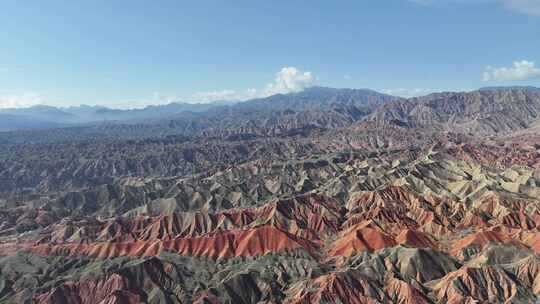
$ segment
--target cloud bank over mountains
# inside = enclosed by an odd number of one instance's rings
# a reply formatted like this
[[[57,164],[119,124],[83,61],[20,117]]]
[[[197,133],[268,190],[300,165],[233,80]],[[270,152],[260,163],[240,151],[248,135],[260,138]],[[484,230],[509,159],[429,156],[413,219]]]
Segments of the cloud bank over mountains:
[[[40,104],[45,101],[44,97],[38,94],[32,93],[24,93],[20,95],[0,95],[0,109],[5,108],[15,108],[28,107]]]
[[[193,99],[199,102],[209,102],[221,100],[235,100],[240,101],[249,99],[266,97],[277,94],[283,94],[299,92],[311,86],[316,82],[312,72],[306,71],[302,71],[295,67],[284,67],[277,73],[276,73],[274,81],[268,84],[262,89],[253,89],[241,90],[227,89],[202,92],[198,92],[192,95],[192,99]]]
[[[383,93],[395,96],[403,97],[405,98],[416,97],[430,94],[436,92],[442,91],[443,90],[428,88],[395,88],[393,89],[386,89],[382,90]]]
[[[171,95],[158,92],[154,92],[152,97],[136,100],[115,101],[115,108],[124,109],[143,108],[149,105],[160,105],[178,102],[209,103],[217,101],[243,101],[258,98],[262,98],[277,94],[285,94],[299,92],[316,84],[316,78],[312,72],[302,70],[293,66],[287,66],[281,68],[275,75],[274,80],[258,89],[252,88],[243,90],[231,89],[204,91],[194,93],[188,98],[175,94]],[[482,80],[486,82],[493,81],[516,81],[540,78],[540,70],[533,61],[525,60],[514,61],[511,67],[502,67],[486,66],[482,75]],[[0,94],[0,108],[23,108],[46,103],[50,100],[42,95],[34,93],[24,93],[20,94]],[[381,89],[383,93],[407,98],[421,96],[440,91],[466,91],[471,89],[457,89],[411,88],[398,87],[394,88]],[[95,105],[110,106],[108,102],[100,102]],[[434,0],[416,1],[417,2],[430,3]],[[345,78],[351,80],[350,75]]]
[[[540,69],[536,67],[534,62],[525,60],[515,61],[511,67],[499,67],[487,66],[483,74],[483,81],[510,81],[525,80],[540,77]]]

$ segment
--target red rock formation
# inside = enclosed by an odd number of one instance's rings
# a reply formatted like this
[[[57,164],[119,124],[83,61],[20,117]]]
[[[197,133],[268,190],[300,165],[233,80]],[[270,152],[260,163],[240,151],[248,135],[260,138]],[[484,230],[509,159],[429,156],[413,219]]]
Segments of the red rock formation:
[[[428,299],[421,291],[409,284],[405,282],[395,278],[391,278],[387,280],[386,285],[384,289],[386,293],[390,299],[391,303],[402,304],[427,304],[431,302]]]
[[[403,210],[396,210],[396,208],[384,207],[376,207],[367,211],[366,211],[359,214],[349,215],[348,220],[344,223],[344,227],[350,227],[361,222],[369,220],[376,222],[380,226],[386,231],[397,231],[403,229],[414,229],[418,228],[418,224],[413,220],[407,216]]]
[[[399,233],[399,234],[396,238],[396,242],[399,244],[419,248],[437,248],[437,245],[434,240],[432,240],[430,236],[422,232],[406,229]]]
[[[129,289],[129,282],[124,278],[117,274],[113,274],[107,279],[99,281],[90,281],[68,282],[52,289],[48,292],[35,296],[33,302],[39,304],[84,304],[102,303],[135,304],[143,302],[136,290]]]
[[[59,254],[77,256],[81,255],[104,259],[121,256],[141,257],[158,255],[161,251],[169,251],[184,255],[217,259],[237,257],[248,257],[280,252],[290,252],[302,249],[315,257],[317,244],[270,226],[262,226],[254,229],[218,232],[199,237],[187,238],[176,238],[171,240],[139,241],[120,243],[101,243],[56,245],[38,245],[32,248],[33,252],[43,255]]]
[[[488,231],[483,231],[477,232],[463,238],[457,240],[452,243],[450,253],[456,256],[461,256],[464,249],[471,248],[476,251],[481,251],[484,247],[490,243],[495,243],[508,245],[515,246],[521,248],[527,248],[524,244],[513,238],[509,235],[499,232],[486,230]]]
[[[524,283],[536,294],[540,294],[540,260],[535,256],[530,256],[507,266],[507,268],[510,272],[514,273],[519,280]]]
[[[433,287],[437,298],[442,302],[453,303],[473,303],[473,299],[481,303],[513,303],[522,301],[529,295],[527,290],[520,285],[502,269],[491,267],[473,268],[464,266],[460,269],[449,274],[444,277]]]
[[[180,237],[194,237],[225,230],[253,228],[260,225],[270,225],[303,238],[317,240],[336,233],[338,229],[338,220],[339,209],[336,202],[324,196],[312,194],[284,200],[275,200],[256,208],[233,209],[214,214],[200,212],[186,213],[177,213],[152,217],[139,216],[132,219],[118,218],[103,222],[92,219],[88,219],[55,225],[48,234],[41,238],[40,242],[66,243],[111,242],[128,242],[139,241],[168,240]]]
[[[373,283],[368,280],[361,277],[357,277],[345,272],[346,273],[333,273],[321,276],[313,280],[307,282],[303,282],[291,288],[291,296],[283,303],[290,304],[329,303],[358,304],[371,304],[380,303],[379,299],[385,296],[373,286]]]
[[[327,254],[332,257],[339,256],[343,256],[348,257],[354,255],[359,252],[366,251],[370,252],[379,250],[383,248],[395,246],[397,243],[393,237],[383,232],[370,222],[363,222],[348,229],[335,241],[331,244]]]
[[[524,243],[537,254],[540,253],[540,233],[526,233],[522,238]]]

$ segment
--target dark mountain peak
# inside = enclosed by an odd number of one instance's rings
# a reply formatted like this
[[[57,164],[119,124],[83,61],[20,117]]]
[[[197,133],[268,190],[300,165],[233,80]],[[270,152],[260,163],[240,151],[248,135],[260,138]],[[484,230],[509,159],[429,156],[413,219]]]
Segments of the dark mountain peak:
[[[284,94],[278,94],[263,98],[249,100],[239,104],[237,108],[253,110],[276,110],[291,109],[296,110],[334,106],[351,106],[365,108],[373,108],[387,101],[399,99],[398,97],[393,96],[366,89],[343,89],[315,86],[299,92]]]
[[[375,91],[375,90],[364,88],[359,89],[349,88],[336,88],[320,86],[313,86],[306,89],[302,91],[293,93],[285,94],[283,95],[290,95],[307,97],[316,96],[320,97],[323,96],[346,95],[351,95],[359,97],[362,96],[382,96],[395,98],[397,99],[398,97],[393,96]]]

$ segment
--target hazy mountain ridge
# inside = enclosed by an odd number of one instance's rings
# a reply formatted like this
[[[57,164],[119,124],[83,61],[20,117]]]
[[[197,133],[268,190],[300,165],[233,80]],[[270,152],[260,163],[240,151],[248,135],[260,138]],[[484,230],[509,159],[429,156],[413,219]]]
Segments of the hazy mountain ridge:
[[[88,106],[84,105],[65,108],[41,105],[34,106],[26,108],[0,109],[0,115],[10,115],[13,123],[11,128],[6,123],[2,130],[31,129],[38,129],[40,125],[44,126],[40,128],[51,128],[44,123],[49,123],[51,127],[62,126],[75,126],[83,124],[99,123],[104,122],[123,122],[153,120],[157,119],[170,118],[179,113],[186,112],[203,112],[215,107],[234,104],[234,102],[218,102],[214,103],[199,104],[183,103],[172,103],[164,105],[153,105],[138,109],[114,109],[101,106]],[[30,119],[42,122],[42,124],[23,124]],[[20,121],[15,120],[20,116]]]
[[[14,130],[23,125],[30,118],[45,122],[51,122],[50,126],[67,125],[76,126],[82,124],[97,124],[105,122],[126,123],[132,124],[147,123],[154,121],[185,119],[181,113],[206,113],[207,118],[214,119],[224,116],[231,116],[231,113],[272,112],[279,110],[292,110],[296,111],[321,109],[333,106],[355,106],[363,110],[370,109],[386,101],[396,99],[395,97],[369,90],[339,89],[314,87],[298,93],[280,94],[268,97],[240,102],[219,101],[210,103],[172,103],[164,105],[150,106],[140,109],[114,109],[98,106],[85,106],[62,108],[58,108],[47,106],[36,106],[28,108],[12,109],[6,109],[0,110],[0,114],[8,114],[13,115],[12,122],[17,116],[21,116],[21,121],[13,124],[12,129],[7,125],[1,129],[5,131]],[[30,123],[25,129],[34,129],[40,125],[36,124],[33,128]],[[48,124],[39,124],[46,127]],[[174,118],[178,115],[182,118]]]
[[[140,110],[114,110],[99,108],[91,113],[99,112],[103,120],[76,125],[66,129],[38,130],[42,135],[31,141],[62,140],[71,140],[81,136],[90,136],[102,134],[103,136],[139,138],[144,137],[175,135],[179,134],[193,136],[204,135],[225,136],[241,134],[251,134],[262,136],[281,134],[282,135],[298,132],[303,128],[316,129],[343,127],[368,114],[382,103],[398,98],[368,90],[340,89],[314,87],[298,93],[284,94],[227,105],[222,102],[206,105],[193,105],[173,104],[147,108]],[[0,134],[0,137],[6,137],[6,141],[23,142],[28,133],[20,132],[11,132],[7,134]],[[118,120],[104,120],[110,116]],[[72,108],[71,113],[78,112]]]

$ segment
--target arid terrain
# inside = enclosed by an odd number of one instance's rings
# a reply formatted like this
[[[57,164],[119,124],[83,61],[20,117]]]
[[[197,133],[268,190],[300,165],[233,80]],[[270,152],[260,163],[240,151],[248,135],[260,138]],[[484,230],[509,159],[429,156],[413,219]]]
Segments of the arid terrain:
[[[340,303],[347,304],[388,303],[409,304],[538,303],[540,296],[540,91],[530,87],[488,88],[470,92],[447,92],[407,99],[370,91],[313,87],[301,92],[170,113],[164,118],[156,108],[152,113],[122,113],[130,119],[56,127],[0,132],[0,303],[104,303]]]

